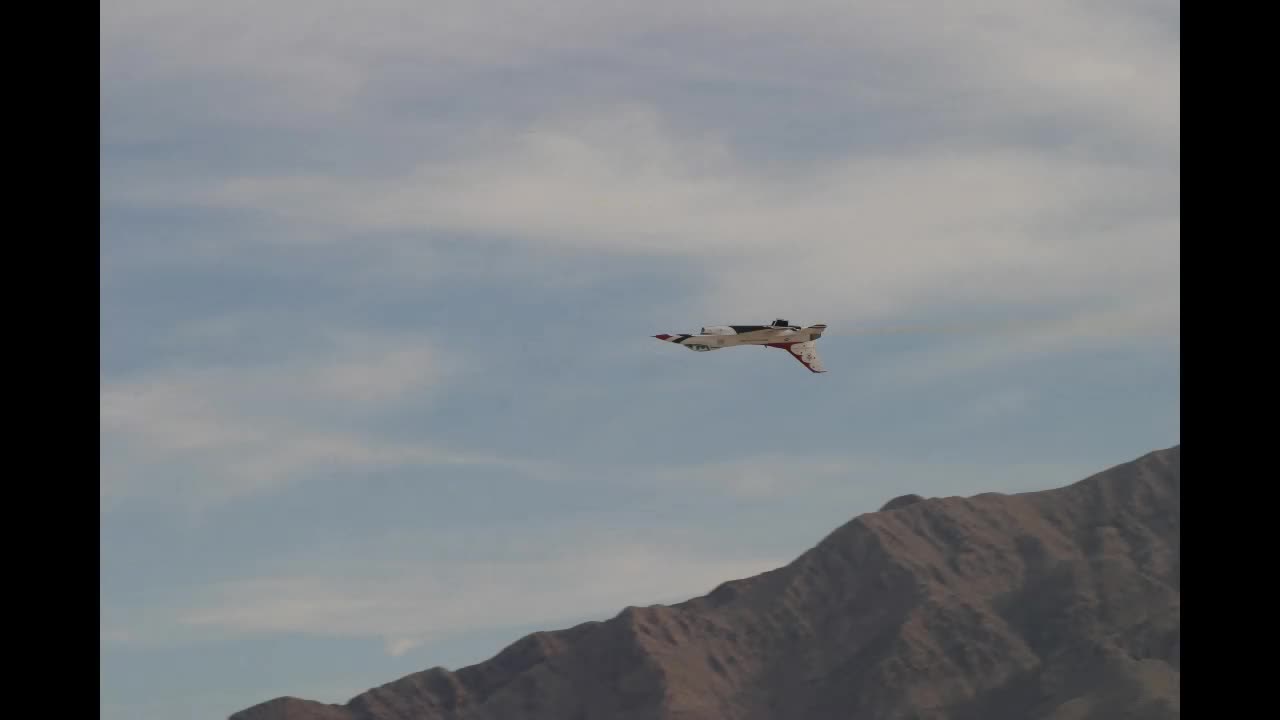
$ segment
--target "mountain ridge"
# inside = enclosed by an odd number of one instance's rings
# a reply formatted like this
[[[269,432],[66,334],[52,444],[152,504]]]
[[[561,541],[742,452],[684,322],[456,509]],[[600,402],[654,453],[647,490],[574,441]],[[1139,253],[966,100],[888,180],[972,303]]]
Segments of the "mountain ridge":
[[[629,606],[610,619],[526,635],[483,662],[453,671],[438,667],[404,676],[335,706],[285,696],[239,711],[230,720],[482,720],[493,718],[671,720],[858,717],[927,720],[978,720],[986,717],[1067,720],[1124,716],[1146,720],[1178,717],[1180,673],[1180,445],[1152,452],[1059,488],[1014,494],[988,493],[927,499],[908,494],[890,501],[879,511],[855,516],[787,565],[747,578],[724,582],[705,595],[671,605]]]

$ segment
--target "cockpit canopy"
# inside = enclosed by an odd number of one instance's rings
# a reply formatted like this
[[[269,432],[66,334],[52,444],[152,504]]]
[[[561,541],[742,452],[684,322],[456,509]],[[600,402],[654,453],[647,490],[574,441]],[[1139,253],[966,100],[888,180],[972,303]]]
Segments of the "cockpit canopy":
[[[773,327],[789,327],[790,323],[784,319],[775,319],[772,324]]]

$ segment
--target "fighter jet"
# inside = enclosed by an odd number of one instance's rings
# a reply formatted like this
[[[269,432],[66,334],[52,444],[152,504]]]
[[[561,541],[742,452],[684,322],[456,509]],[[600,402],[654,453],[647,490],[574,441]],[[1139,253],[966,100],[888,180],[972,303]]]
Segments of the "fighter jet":
[[[660,340],[681,345],[691,350],[702,352],[737,346],[751,345],[783,349],[812,372],[818,373],[826,372],[816,351],[816,340],[821,337],[827,326],[823,324],[817,324],[807,327],[794,326],[784,319],[777,319],[769,325],[734,325],[701,327],[699,334],[661,334],[652,336]]]

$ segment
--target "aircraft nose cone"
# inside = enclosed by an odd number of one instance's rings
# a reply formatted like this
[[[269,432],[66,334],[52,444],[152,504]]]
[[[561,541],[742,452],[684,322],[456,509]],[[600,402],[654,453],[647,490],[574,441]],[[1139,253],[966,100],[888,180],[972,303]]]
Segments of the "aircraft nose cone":
[[[659,334],[657,335],[651,336],[653,337],[660,340],[665,340],[673,336],[666,334]]]

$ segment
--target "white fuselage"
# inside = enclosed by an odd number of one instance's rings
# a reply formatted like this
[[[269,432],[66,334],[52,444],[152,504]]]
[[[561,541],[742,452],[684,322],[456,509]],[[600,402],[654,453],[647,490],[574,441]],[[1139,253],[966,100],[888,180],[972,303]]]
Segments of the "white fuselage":
[[[784,327],[767,327],[739,332],[728,326],[704,327],[701,333],[687,338],[680,343],[691,350],[704,351],[743,345],[766,345],[778,343],[792,343],[813,340],[821,336],[823,327],[804,328]]]
[[[703,327],[698,334],[660,334],[652,336],[662,341],[680,345],[692,351],[703,352],[738,346],[758,346],[779,348],[787,351],[813,373],[826,372],[816,350],[815,341],[821,337],[828,326],[820,323],[806,327],[794,326],[781,318],[768,325],[731,325]]]

